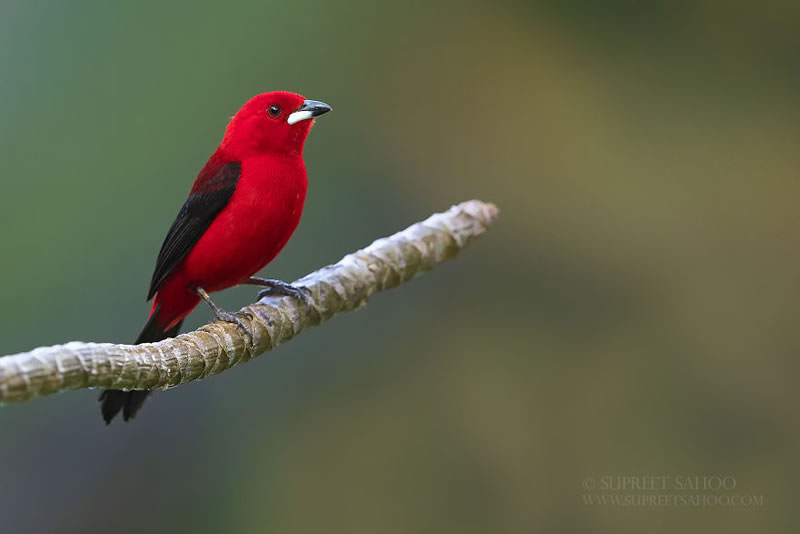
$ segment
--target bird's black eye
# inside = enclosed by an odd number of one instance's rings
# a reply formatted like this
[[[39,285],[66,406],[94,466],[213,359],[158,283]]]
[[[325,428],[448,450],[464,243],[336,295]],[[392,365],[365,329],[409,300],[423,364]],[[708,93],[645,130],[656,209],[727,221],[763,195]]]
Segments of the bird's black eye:
[[[279,117],[281,113],[281,109],[279,105],[273,104],[268,108],[268,112],[269,116],[275,118]]]

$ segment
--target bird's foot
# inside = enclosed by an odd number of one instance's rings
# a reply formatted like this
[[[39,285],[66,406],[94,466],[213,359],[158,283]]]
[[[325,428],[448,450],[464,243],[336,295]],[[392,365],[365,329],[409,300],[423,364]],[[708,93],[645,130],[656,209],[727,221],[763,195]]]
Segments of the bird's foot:
[[[252,314],[245,312],[232,313],[224,310],[215,304],[211,299],[206,291],[201,288],[195,288],[195,293],[201,297],[209,306],[213,312],[217,320],[234,324],[244,335],[246,344],[252,349],[254,348],[254,336],[252,330],[244,323],[240,317],[245,317],[250,321],[254,320]]]
[[[276,279],[266,279],[253,277],[247,282],[251,284],[263,286],[266,288],[258,292],[258,299],[262,298],[266,296],[289,296],[302,301],[308,306],[312,304],[311,299],[304,289]]]
[[[249,347],[253,348],[254,344],[254,336],[252,331],[240,317],[245,317],[252,322],[253,317],[250,313],[244,312],[240,312],[234,313],[219,309],[214,311],[217,320],[230,323],[236,325],[239,330],[243,333],[246,342]]]

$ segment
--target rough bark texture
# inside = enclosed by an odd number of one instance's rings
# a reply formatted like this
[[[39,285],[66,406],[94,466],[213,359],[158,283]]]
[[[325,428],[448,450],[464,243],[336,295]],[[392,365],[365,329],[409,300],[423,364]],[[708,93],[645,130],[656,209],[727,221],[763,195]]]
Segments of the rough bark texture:
[[[169,388],[223,371],[272,349],[308,328],[329,319],[339,313],[362,307],[372,294],[394,287],[454,256],[473,239],[483,233],[499,213],[495,205],[473,200],[452,207],[387,238],[379,239],[366,248],[346,256],[340,261],[305,276],[292,284],[306,290],[311,298],[306,302],[290,297],[266,297],[240,311],[252,314],[252,321],[242,318],[254,334],[253,345],[248,345],[241,331],[231,323],[215,322],[190,333],[156,343],[137,345],[73,342],[62,345],[38,348],[28,352],[0,357],[0,402],[17,402],[65,390],[85,388],[138,389]]]

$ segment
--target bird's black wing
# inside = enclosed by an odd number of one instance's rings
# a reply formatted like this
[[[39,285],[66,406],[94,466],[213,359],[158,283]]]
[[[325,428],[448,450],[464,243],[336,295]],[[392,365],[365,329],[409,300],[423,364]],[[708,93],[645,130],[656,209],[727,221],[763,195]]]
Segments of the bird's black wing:
[[[241,165],[237,162],[230,162],[222,166],[206,180],[199,181],[187,199],[169,230],[159,254],[148,294],[147,301],[152,298],[165,280],[191,250],[219,213],[228,203],[234,192],[241,173]]]

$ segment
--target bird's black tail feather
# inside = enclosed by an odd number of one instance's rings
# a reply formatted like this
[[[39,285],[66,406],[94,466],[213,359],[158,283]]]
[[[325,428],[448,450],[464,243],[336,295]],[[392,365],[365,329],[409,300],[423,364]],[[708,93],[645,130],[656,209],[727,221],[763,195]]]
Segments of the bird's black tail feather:
[[[149,394],[151,390],[134,390],[130,391],[114,390],[104,390],[99,397],[102,416],[107,425],[122,410],[123,420],[127,421],[135,416]],[[151,315],[151,316],[135,343],[138,344],[158,341],[176,336],[180,329],[182,321],[165,332],[157,325],[156,318],[158,314],[158,308]]]

